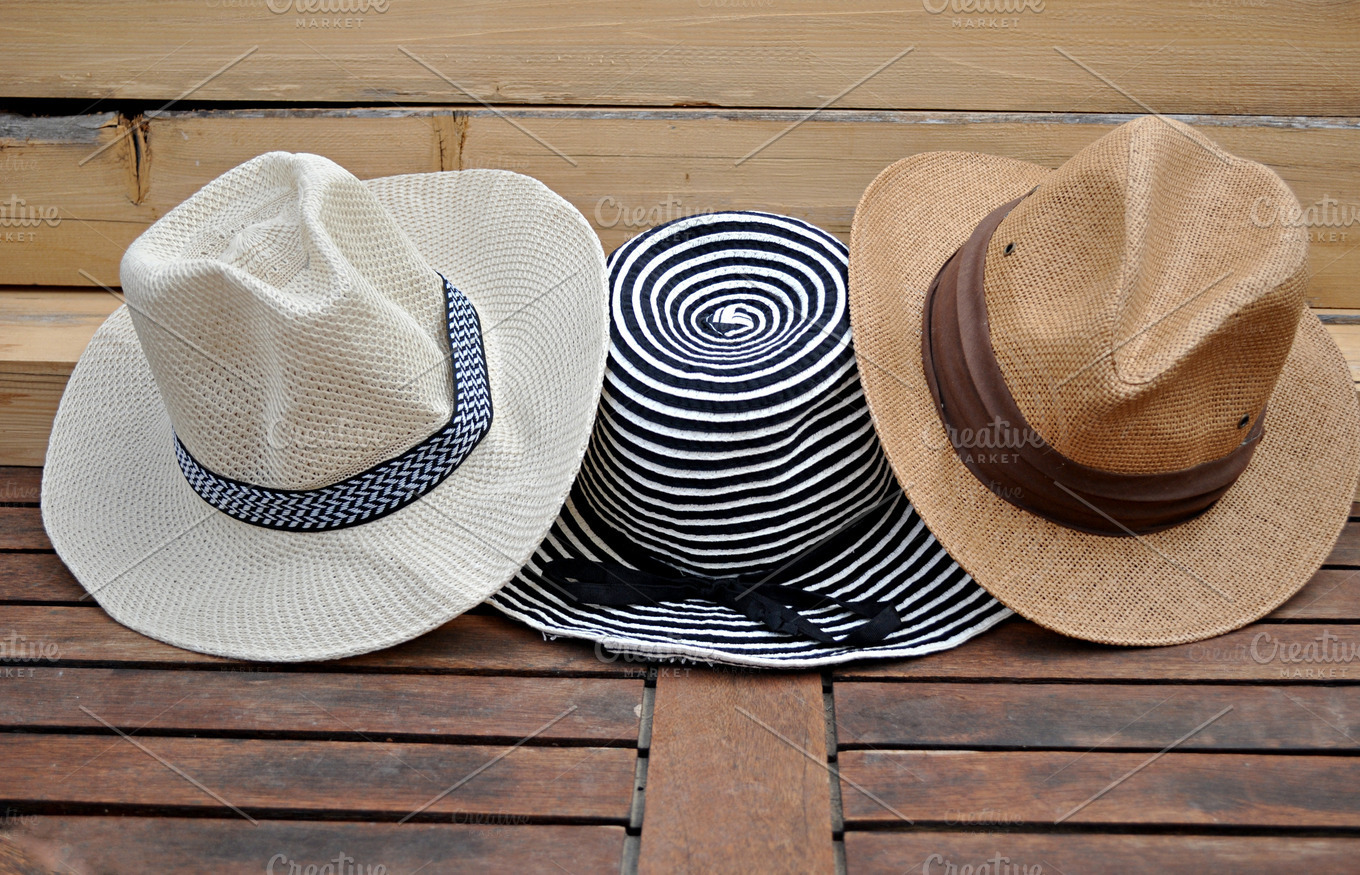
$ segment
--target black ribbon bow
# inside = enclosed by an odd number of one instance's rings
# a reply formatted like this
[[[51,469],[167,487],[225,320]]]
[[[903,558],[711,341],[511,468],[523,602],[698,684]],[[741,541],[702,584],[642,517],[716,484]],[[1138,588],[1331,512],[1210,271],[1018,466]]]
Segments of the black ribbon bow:
[[[824,644],[859,648],[876,645],[903,625],[893,603],[875,599],[849,600],[769,580],[777,574],[762,572],[712,578],[674,573],[659,573],[636,569],[614,562],[598,562],[580,559],[554,559],[542,566],[544,578],[584,603],[606,606],[622,606],[701,599],[720,604],[780,633],[805,636]],[[839,639],[801,614],[798,609],[811,610],[832,604],[868,620]]]

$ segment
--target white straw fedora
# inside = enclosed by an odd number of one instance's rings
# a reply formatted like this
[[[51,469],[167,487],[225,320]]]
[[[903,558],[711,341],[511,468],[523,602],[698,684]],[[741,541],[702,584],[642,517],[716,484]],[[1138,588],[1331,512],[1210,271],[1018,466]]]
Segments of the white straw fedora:
[[[120,623],[175,646],[228,657],[283,661],[342,657],[397,644],[450,620],[499,589],[531,554],[557,515],[584,453],[596,411],[608,341],[604,258],[598,241],[580,213],[540,183],[523,175],[487,170],[416,174],[362,182],[325,157],[277,152],[259,156],[214,180],[148,229],[127,251],[120,271],[127,302],[98,330],[72,374],[53,426],[42,489],[44,524],[57,551],[89,593]]]
[[[868,657],[914,656],[956,646],[1011,614],[975,584],[933,537],[897,485],[874,432],[857,373],[848,320],[847,248],[830,234],[797,219],[755,212],[727,212],[685,218],[647,231],[610,255],[612,341],[599,419],[576,487],[556,526],[518,577],[492,598],[492,605],[546,633],[591,639],[614,651],[654,658],[681,658],[770,667],[809,667]]]

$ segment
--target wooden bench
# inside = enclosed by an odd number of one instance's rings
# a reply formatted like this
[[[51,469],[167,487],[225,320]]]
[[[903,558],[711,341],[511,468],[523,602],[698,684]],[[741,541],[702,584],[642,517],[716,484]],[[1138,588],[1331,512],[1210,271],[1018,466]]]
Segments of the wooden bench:
[[[212,177],[269,148],[321,152],[362,176],[493,166],[535,175],[579,207],[609,250],[641,229],[689,213],[749,207],[805,217],[845,239],[861,191],[887,163],[923,149],[975,149],[1055,165],[1114,125],[1144,111],[1174,113],[1237,153],[1274,166],[1312,213],[1310,300],[1360,375],[1360,6],[1285,3],[1011,2],[1006,13],[978,13],[979,0],[657,0],[647,3],[444,4],[438,0],[369,0],[347,13],[302,12],[282,0],[175,0],[128,9],[82,0],[10,0],[0,25],[0,437],[0,563],[0,872],[374,872],[512,871],[1065,873],[1100,871],[1349,871],[1360,843],[1360,519],[1351,521],[1323,571],[1262,623],[1208,642],[1160,649],[1116,649],[1067,640],[1015,619],[950,652],[911,661],[856,663],[823,673],[778,673],[630,662],[576,641],[549,641],[482,608],[401,647],[335,663],[276,666],[218,660],[165,646],[120,627],[95,606],[49,548],[37,504],[46,437],[65,381],[94,329],[118,304],[118,261],[132,238]]]

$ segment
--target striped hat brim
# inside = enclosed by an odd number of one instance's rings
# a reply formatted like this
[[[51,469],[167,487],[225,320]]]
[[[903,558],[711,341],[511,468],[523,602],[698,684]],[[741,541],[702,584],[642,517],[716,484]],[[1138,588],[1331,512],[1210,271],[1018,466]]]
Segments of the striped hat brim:
[[[1010,616],[1012,612],[990,597],[943,550],[899,489],[873,512],[877,519],[856,541],[789,581],[810,591],[851,599],[891,599],[905,624],[874,647],[843,647],[773,632],[732,609],[700,599],[614,607],[583,604],[542,576],[544,563],[559,559],[613,560],[628,565],[617,545],[620,535],[598,524],[592,526],[577,505],[578,493],[574,492],[542,545],[517,578],[490,601],[503,612],[547,634],[598,641],[603,659],[622,654],[659,660],[680,659],[765,667],[806,668],[866,658],[894,658],[918,656],[955,647]],[[808,619],[836,634],[846,633],[862,621],[829,602],[825,608],[807,612]]]

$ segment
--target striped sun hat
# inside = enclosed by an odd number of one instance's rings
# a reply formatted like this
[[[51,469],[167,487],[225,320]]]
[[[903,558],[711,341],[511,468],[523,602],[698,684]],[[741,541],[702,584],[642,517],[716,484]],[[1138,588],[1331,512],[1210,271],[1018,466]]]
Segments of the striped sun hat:
[[[495,607],[545,633],[596,640],[613,652],[763,666],[811,666],[862,658],[918,655],[957,646],[1011,613],[975,584],[939,545],[899,488],[876,437],[860,384],[848,321],[846,247],[827,233],[798,219],[755,212],[725,212],[684,218],[652,229],[615,250],[608,263],[613,326],[602,404],[581,475],[548,537],[516,578],[490,600]]]

